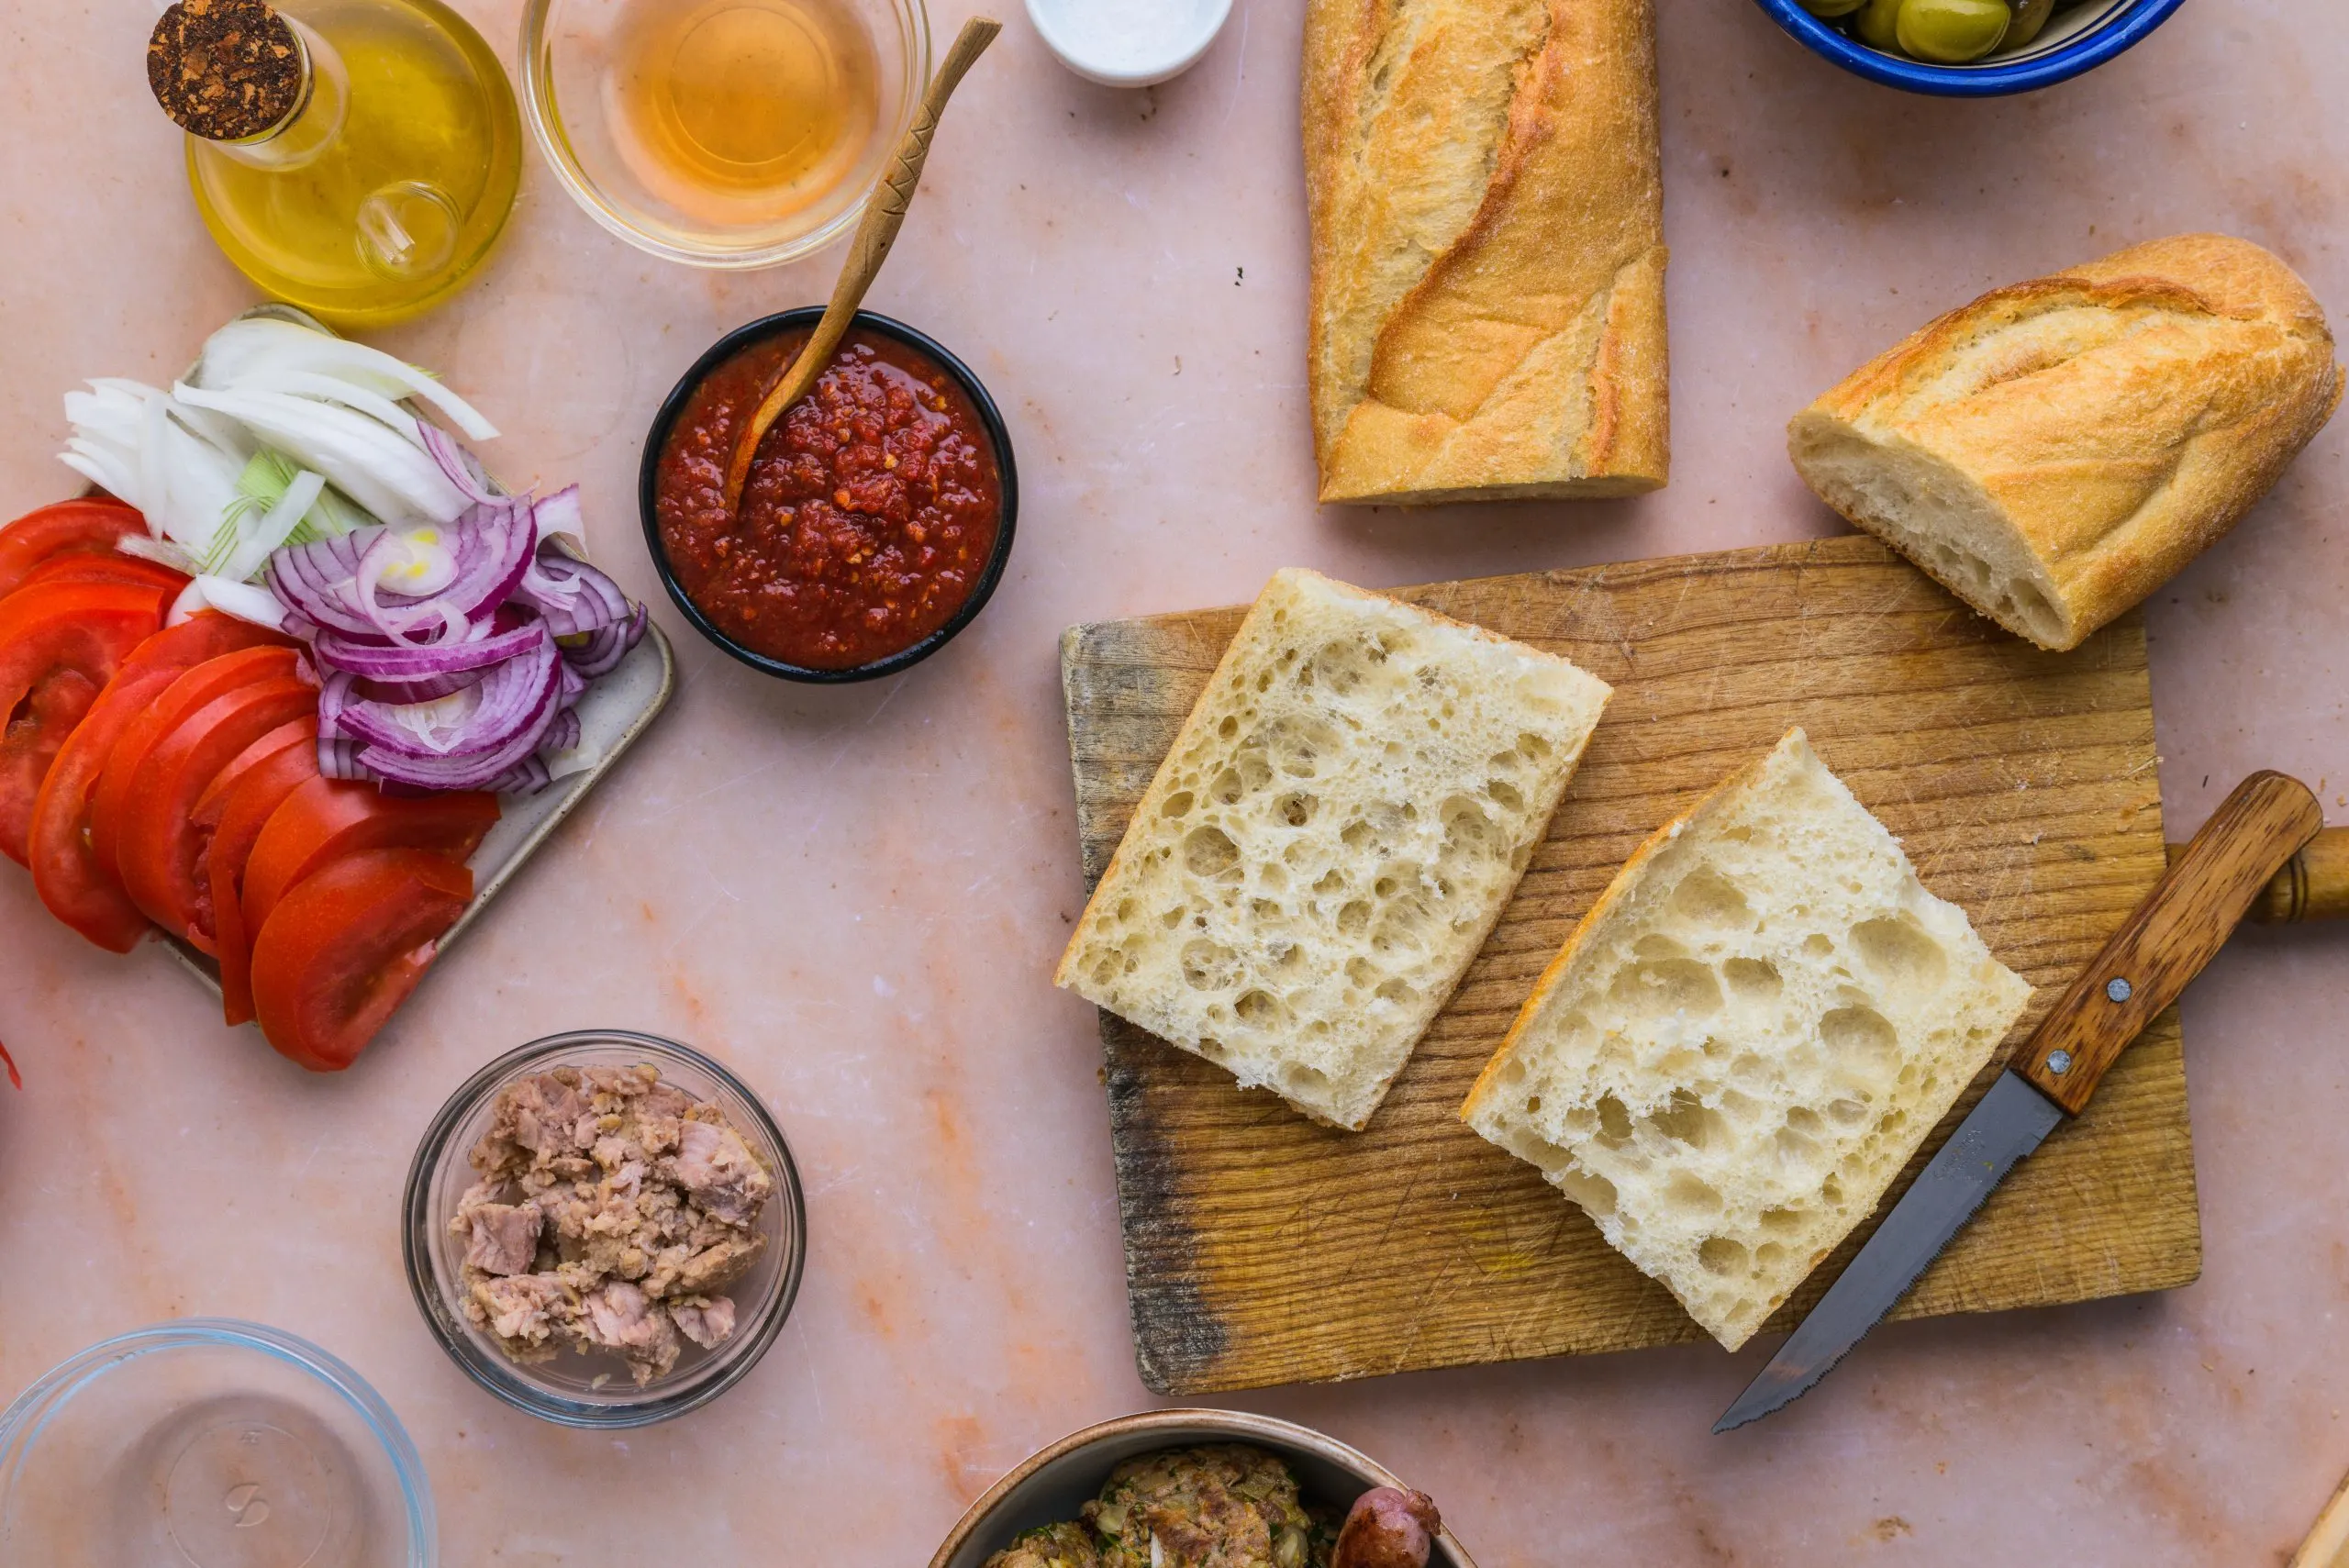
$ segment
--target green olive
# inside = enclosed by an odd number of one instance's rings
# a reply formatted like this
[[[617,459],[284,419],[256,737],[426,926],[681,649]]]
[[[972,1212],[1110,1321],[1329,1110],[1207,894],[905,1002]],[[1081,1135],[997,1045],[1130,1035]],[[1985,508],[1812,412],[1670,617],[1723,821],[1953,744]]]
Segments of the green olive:
[[[1999,47],[2009,49],[2020,49],[2032,43],[2042,30],[2054,9],[2056,0],[2018,0],[2014,9],[2013,20]]]
[[[1904,0],[1864,0],[1864,6],[1854,17],[1854,30],[1862,41],[1876,49],[1888,50],[1898,48],[1897,23]]]
[[[1846,16],[1866,4],[1868,0],[1798,0],[1804,8],[1812,15],[1825,18],[1833,18]]]
[[[1938,63],[1963,63],[1979,59],[1997,49],[2013,19],[2007,0],[1901,0],[1895,32],[1900,48],[1914,58]]]

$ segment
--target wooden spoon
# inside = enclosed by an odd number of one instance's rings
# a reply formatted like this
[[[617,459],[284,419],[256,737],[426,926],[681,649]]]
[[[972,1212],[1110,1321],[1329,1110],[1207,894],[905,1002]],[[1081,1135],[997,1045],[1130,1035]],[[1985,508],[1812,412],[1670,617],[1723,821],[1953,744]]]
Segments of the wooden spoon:
[[[727,474],[724,495],[727,512],[734,513],[760,444],[785,410],[809,391],[833,355],[896,239],[918,182],[938,124],[952,91],[1001,29],[1000,22],[975,17],[965,23],[930,83],[915,119],[895,153],[893,166],[876,187],[852,240],[851,250],[823,315],[807,342],[768,393],[738,439]]]

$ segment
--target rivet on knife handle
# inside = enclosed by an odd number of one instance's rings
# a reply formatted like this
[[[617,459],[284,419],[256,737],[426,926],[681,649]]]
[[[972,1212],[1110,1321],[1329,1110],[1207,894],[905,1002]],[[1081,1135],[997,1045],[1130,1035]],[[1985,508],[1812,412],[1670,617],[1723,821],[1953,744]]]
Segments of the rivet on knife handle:
[[[2260,772],[2240,784],[2174,861],[2162,881],[2057,1002],[2012,1067],[2071,1115],[2084,1109],[2105,1071],[2154,1016],[2169,1006],[2216,953],[2269,882],[2322,828],[2322,809],[2304,784],[2277,772]]]

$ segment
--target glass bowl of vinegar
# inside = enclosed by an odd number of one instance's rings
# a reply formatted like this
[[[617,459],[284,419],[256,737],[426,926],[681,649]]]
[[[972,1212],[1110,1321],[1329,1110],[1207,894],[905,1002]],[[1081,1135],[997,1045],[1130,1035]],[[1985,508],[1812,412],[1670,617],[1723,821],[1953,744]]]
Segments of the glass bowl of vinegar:
[[[528,0],[520,44],[523,109],[541,149],[568,192],[595,220],[643,250],[688,264],[738,270],[775,265],[807,254],[848,232],[915,114],[930,69],[930,39],[923,0]]]

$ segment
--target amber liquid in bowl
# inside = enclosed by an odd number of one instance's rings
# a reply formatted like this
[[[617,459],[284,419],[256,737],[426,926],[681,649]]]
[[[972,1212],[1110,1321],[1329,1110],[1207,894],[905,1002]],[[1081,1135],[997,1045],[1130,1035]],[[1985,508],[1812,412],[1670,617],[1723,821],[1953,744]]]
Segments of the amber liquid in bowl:
[[[830,195],[868,156],[880,117],[880,66],[870,33],[842,0],[633,0],[614,31],[612,65],[604,78],[607,118],[618,153],[646,190],[694,219],[726,226],[784,219]]]

